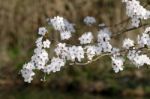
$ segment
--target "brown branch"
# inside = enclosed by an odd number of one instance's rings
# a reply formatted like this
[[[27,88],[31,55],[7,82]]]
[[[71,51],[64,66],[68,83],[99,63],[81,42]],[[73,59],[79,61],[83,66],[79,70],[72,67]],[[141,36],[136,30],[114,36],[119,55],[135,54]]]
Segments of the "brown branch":
[[[83,63],[76,62],[74,63],[70,63],[70,65],[87,65],[92,63],[98,60],[102,57],[106,56],[110,56],[114,54],[107,52],[109,53],[105,53],[101,55],[100,55],[94,59],[90,61]],[[124,54],[128,52],[128,50],[127,49],[123,49],[119,51],[121,52],[119,53]],[[145,47],[140,47],[135,50],[141,50],[147,48]],[[131,51],[133,48],[132,46]],[[150,49],[146,49],[149,50],[150,50]],[[136,45],[136,44],[135,43],[135,45]]]
[[[113,35],[112,34],[112,38],[122,34],[127,32],[131,31],[142,28],[143,27],[149,25],[148,23],[144,24],[143,24],[138,27],[133,27],[126,29],[120,31]]]
[[[103,28],[110,27],[108,28],[116,27],[120,26],[120,25],[125,23],[129,21],[130,19],[131,18],[126,18],[128,19],[125,19],[118,23],[111,25],[100,26],[98,27]]]
[[[96,61],[100,59],[100,58],[105,56],[110,55],[110,53],[107,53],[100,55],[94,59],[90,61],[83,63],[74,62],[76,63],[70,63],[70,65],[84,65],[91,64],[91,63]]]

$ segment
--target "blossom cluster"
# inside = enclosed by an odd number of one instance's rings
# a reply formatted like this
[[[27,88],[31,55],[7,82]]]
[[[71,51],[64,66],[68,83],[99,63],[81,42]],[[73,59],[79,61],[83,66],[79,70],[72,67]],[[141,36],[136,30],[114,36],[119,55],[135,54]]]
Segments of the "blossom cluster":
[[[93,38],[93,36],[91,32],[88,32],[84,34],[80,37],[79,36],[80,44],[88,44],[92,42]]]
[[[122,0],[122,2],[126,3],[126,13],[132,20],[131,19],[132,23],[133,28],[134,27],[138,27],[140,23],[140,20],[144,19],[145,20],[149,18],[150,18],[150,11],[146,9],[141,5],[140,6],[140,2],[137,0]]]
[[[125,60],[124,57],[125,57],[134,64],[138,68],[146,64],[150,66],[150,58],[145,54],[143,54],[141,49],[150,47],[150,27],[147,27],[144,32],[140,35],[137,36],[137,41],[132,40],[129,38],[125,38],[123,41],[122,46],[123,47],[119,48],[114,47],[111,43],[111,39],[113,34],[108,27],[103,24],[99,24],[99,26],[104,28],[99,28],[98,32],[97,30],[97,35],[93,35],[93,32],[89,31],[84,33],[78,38],[79,44],[72,44],[64,43],[63,39],[64,40],[68,40],[71,39],[72,35],[75,31],[74,24],[71,23],[67,20],[62,17],[58,16],[57,16],[53,18],[49,18],[48,21],[49,25],[53,27],[56,32],[60,33],[60,39],[56,42],[54,41],[55,46],[52,47],[54,51],[52,53],[53,56],[49,55],[48,49],[51,49],[52,43],[50,39],[47,35],[49,34],[49,33],[46,27],[40,27],[38,33],[40,35],[37,39],[35,43],[36,43],[36,48],[34,49],[34,53],[29,62],[24,64],[22,69],[21,70],[22,77],[24,78],[24,81],[30,83],[33,79],[34,74],[35,76],[35,70],[39,70],[45,73],[50,74],[51,72],[55,72],[60,71],[62,67],[63,67],[68,63],[75,64],[79,63],[86,64],[93,61],[94,60],[99,57],[106,54],[106,55],[110,56],[112,63],[112,69],[117,73],[123,70],[125,66],[124,65]],[[132,22],[132,26],[138,27],[139,25],[139,20],[142,19],[148,19],[150,16],[150,11],[147,10],[140,5],[139,1],[135,0],[122,0],[125,4],[126,2],[127,15],[131,18]],[[86,16],[83,21],[86,25],[90,26],[96,23],[96,19],[93,17]]]
[[[138,39],[137,37],[138,42],[137,40],[139,46],[142,47],[146,46],[149,47],[150,47],[150,27],[146,28],[146,30],[144,32],[144,34],[143,32],[141,36],[138,35]]]
[[[62,17],[57,16],[55,17],[49,20],[51,21],[49,22],[53,27],[54,29],[60,32],[61,41],[62,40],[66,40],[70,38],[71,38],[72,34],[70,33],[75,32],[74,25],[74,24],[69,23],[67,20]]]
[[[39,27],[39,31],[38,34],[41,35],[36,41],[35,44],[36,42],[36,48],[34,50],[34,54],[31,58],[31,61],[27,63],[24,65],[22,70],[21,71],[22,76],[24,77],[25,81],[30,83],[33,78],[31,78],[35,75],[34,70],[36,69],[40,70],[44,69],[45,66],[49,59],[48,54],[46,50],[46,48],[50,48],[50,45],[51,43],[48,39],[44,40],[43,37],[48,31],[47,30],[45,27],[41,27],[40,29]]]

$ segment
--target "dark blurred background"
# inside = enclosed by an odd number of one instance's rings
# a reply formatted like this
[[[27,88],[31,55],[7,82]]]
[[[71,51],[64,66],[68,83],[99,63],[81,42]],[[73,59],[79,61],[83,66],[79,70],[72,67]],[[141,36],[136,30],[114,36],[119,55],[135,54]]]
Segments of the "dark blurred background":
[[[116,99],[117,98],[129,97],[136,98],[146,98],[150,97],[150,70],[146,66],[139,69],[138,70],[135,66],[128,62],[124,65],[126,66],[124,71],[117,74],[114,73],[111,66],[111,62],[109,57],[104,57],[97,61],[93,63],[86,66],[67,66],[60,71],[54,74],[53,73],[46,77],[47,82],[42,82],[40,81],[45,75],[41,73],[38,73],[31,84],[28,84],[24,82],[19,72],[23,64],[29,60],[32,55],[34,47],[34,43],[37,37],[38,27],[47,25],[46,18],[47,18],[59,15],[78,25],[83,24],[83,18],[86,16],[92,16],[96,18],[98,23],[104,23],[108,25],[112,25],[118,23],[127,18],[124,8],[120,0],[0,0],[0,63],[0,99],[6,98],[7,99],[26,99],[30,98],[37,99],[91,99],[112,98]],[[141,30],[132,31],[131,33],[126,33],[115,38],[114,41],[116,45],[120,46],[120,41],[121,43],[123,37],[129,36],[133,39],[135,39],[135,32],[140,33]],[[143,5],[149,0],[140,0],[144,1]],[[83,28],[86,26],[82,25],[79,28]],[[115,31],[115,28],[110,30]]]

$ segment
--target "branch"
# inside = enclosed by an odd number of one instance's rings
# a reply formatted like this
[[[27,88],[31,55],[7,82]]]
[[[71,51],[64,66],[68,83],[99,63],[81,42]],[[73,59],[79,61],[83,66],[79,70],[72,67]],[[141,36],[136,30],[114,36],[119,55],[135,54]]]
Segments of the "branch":
[[[106,56],[110,56],[114,54],[110,53],[105,53],[101,55],[100,55],[94,59],[90,61],[83,63],[76,62],[74,63],[70,63],[70,65],[86,65],[91,64],[91,63],[96,61],[100,59],[100,58]],[[119,50],[121,51],[119,53],[125,54],[126,53],[131,49],[131,51],[133,47],[128,50],[126,49]],[[135,50],[142,50],[146,48],[147,47],[140,47]],[[149,50],[150,50],[150,49],[146,49]],[[136,45],[136,44],[135,43],[135,45]]]
[[[133,27],[123,30],[122,30],[117,33],[113,35],[112,34],[112,38],[122,34],[123,33],[124,33],[134,30],[139,29],[150,24],[146,23],[144,24],[143,24],[138,27]]]
[[[70,65],[84,65],[91,64],[91,63],[96,61],[100,59],[100,58],[111,54],[112,53],[107,53],[100,55],[94,59],[90,61],[83,63],[74,62],[76,63],[70,63]]]

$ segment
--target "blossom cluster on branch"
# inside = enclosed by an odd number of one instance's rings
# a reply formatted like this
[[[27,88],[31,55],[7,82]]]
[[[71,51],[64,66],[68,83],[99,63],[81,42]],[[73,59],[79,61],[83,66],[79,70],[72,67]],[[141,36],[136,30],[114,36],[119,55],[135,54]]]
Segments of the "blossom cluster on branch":
[[[141,6],[139,1],[137,0],[122,0],[122,2],[126,3],[126,14],[130,17],[132,22],[132,26],[137,27],[139,26],[140,22],[143,18],[145,20],[149,18],[150,18],[150,11],[146,9],[142,6]]]
[[[103,24],[101,24],[96,36],[90,31],[84,33],[76,40],[78,40],[80,44],[72,44],[64,43],[64,41],[66,41],[72,38],[76,31],[75,27],[76,25],[71,23],[66,19],[63,18],[63,17],[57,16],[53,18],[49,18],[48,21],[49,26],[53,27],[59,35],[60,39],[56,40],[55,39],[51,39],[46,35],[50,35],[49,34],[47,27],[40,27],[38,32],[39,36],[36,41],[35,44],[36,44],[36,48],[34,49],[34,53],[29,62],[23,65],[23,68],[21,69],[21,73],[24,79],[24,81],[30,83],[33,79],[34,74],[35,76],[35,70],[39,70],[45,72],[43,73],[49,74],[52,72],[56,72],[62,70],[60,69],[66,65],[66,64],[73,65],[86,65],[93,62],[106,55],[111,57],[112,62],[112,66],[113,70],[117,73],[125,68],[124,67],[125,57],[135,65],[135,66],[140,67],[146,64],[146,65],[150,65],[150,59],[146,54],[141,51],[146,50],[150,47],[150,27],[147,27],[144,32],[140,35],[137,36],[137,41],[134,41],[129,38],[125,38],[122,44],[122,47],[120,48],[113,47],[113,46],[110,41],[113,36],[113,34],[109,29],[109,27],[108,27]],[[138,0],[122,0],[123,4],[124,2],[126,6],[126,12],[127,16],[131,19],[132,25],[131,23],[132,28],[130,30],[136,28],[140,27],[141,21],[150,18],[150,11],[146,10],[140,3]],[[97,23],[95,18],[90,16],[88,16],[84,18],[83,22],[89,27]],[[53,44],[57,44],[54,47],[53,52],[53,56],[49,56],[49,48],[50,50]],[[123,30],[125,32],[129,30],[127,30]]]

